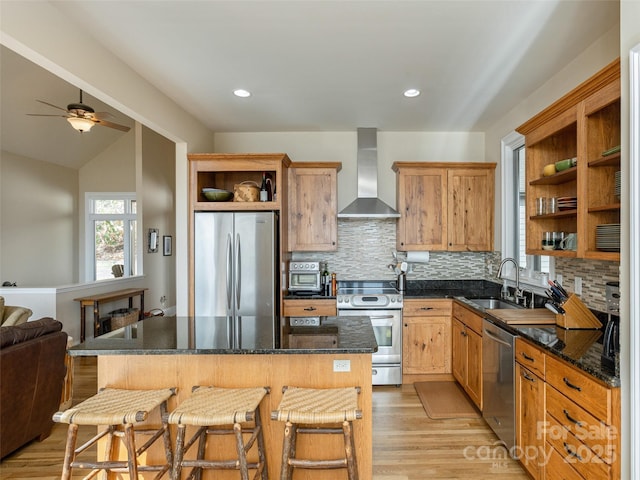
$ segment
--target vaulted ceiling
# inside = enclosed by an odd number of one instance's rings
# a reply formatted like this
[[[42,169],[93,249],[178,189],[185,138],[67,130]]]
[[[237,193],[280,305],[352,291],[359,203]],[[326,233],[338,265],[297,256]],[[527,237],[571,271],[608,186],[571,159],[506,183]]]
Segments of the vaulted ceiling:
[[[69,25],[81,35],[90,35],[215,132],[293,131],[350,131],[365,125],[388,131],[484,131],[619,22],[619,1],[558,0],[380,1],[121,1],[117,2],[68,0],[52,2],[69,20]],[[37,158],[48,157],[78,165],[84,156],[116,140],[123,133],[102,127],[80,136],[62,118],[26,117],[25,113],[48,113],[50,108],[34,101],[40,99],[61,106],[77,101],[78,89],[2,48],[2,148]],[[131,120],[94,98],[84,98],[97,111],[111,111],[118,122],[131,125]],[[239,99],[231,93],[237,88],[249,89],[253,96]],[[405,98],[402,94],[407,87],[421,89],[418,98]]]

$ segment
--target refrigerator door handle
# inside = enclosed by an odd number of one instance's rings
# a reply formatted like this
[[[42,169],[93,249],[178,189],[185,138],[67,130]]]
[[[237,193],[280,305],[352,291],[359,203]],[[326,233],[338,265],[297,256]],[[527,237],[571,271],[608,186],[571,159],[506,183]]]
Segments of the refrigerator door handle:
[[[236,236],[236,259],[235,278],[236,282],[235,286],[236,298],[236,311],[240,310],[241,290],[242,281],[241,274],[241,268],[242,264],[240,242],[240,236],[238,233]]]
[[[226,271],[226,286],[227,308],[227,312],[231,311],[232,307],[232,274],[233,270],[232,255],[232,238],[231,234],[227,234],[226,257],[226,262],[227,266]]]

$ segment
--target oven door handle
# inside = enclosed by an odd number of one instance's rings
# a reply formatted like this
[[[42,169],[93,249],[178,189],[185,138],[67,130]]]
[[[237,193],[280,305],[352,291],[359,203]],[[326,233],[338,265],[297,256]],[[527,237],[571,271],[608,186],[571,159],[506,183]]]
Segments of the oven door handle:
[[[394,319],[394,315],[390,315],[374,316],[369,315],[370,319],[373,320]]]

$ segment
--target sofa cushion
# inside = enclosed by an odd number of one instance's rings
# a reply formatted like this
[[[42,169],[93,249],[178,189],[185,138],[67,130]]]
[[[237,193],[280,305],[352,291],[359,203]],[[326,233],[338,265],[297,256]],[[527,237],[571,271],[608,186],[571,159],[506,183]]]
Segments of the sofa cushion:
[[[16,344],[42,336],[53,332],[62,331],[62,323],[50,317],[45,317],[41,319],[12,326],[0,326],[0,348]]]

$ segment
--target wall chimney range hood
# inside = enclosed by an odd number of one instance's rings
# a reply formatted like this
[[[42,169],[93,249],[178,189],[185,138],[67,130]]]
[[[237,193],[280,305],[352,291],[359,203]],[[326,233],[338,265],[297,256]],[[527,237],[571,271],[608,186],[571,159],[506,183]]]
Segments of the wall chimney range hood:
[[[378,177],[377,162],[377,128],[357,128],[357,178],[358,198],[337,214],[338,218],[399,218],[400,214],[377,197],[377,181]]]

